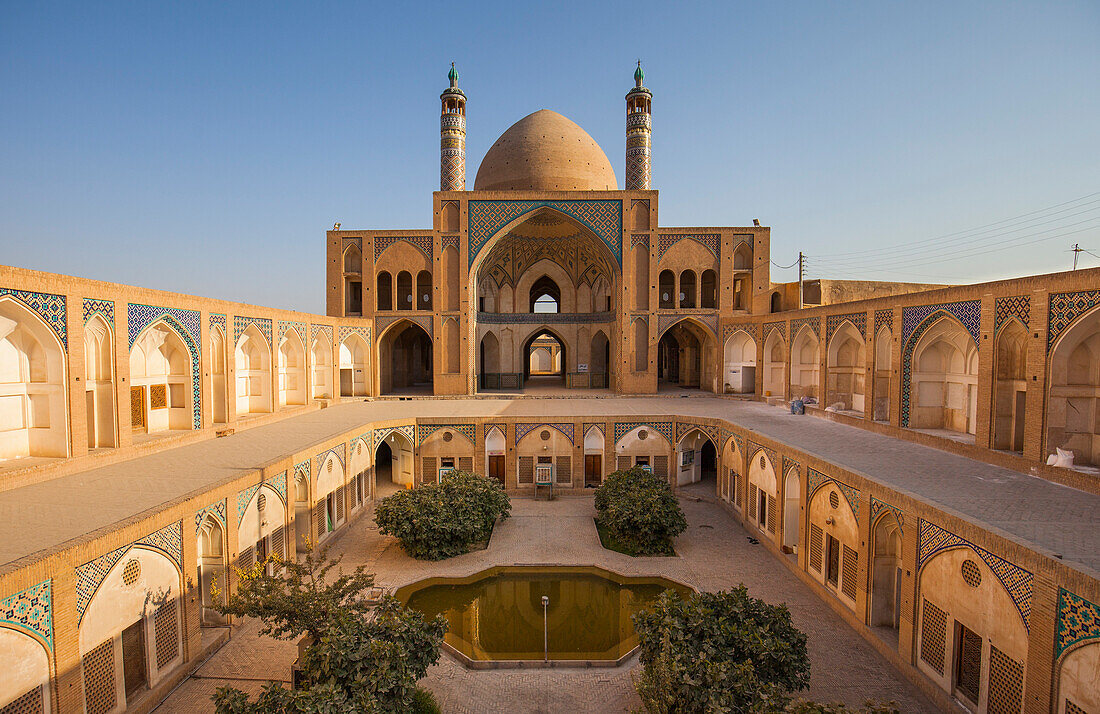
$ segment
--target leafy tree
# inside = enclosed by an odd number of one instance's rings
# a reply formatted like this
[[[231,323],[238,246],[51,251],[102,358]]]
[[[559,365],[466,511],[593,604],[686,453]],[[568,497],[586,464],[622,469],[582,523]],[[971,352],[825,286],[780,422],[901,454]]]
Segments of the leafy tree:
[[[472,545],[488,538],[498,518],[509,518],[511,506],[508,496],[497,481],[468,472],[454,471],[443,477],[440,483],[429,483],[410,490],[400,491],[380,501],[375,507],[375,520],[381,533],[396,537],[408,555],[418,559],[438,560],[466,553]]]
[[[789,701],[789,693],[808,687],[810,667],[804,634],[792,626],[789,612],[785,606],[774,606],[749,596],[743,585],[729,592],[695,594],[685,599],[670,590],[660,595],[651,608],[633,615],[643,669],[634,684],[648,714],[709,714],[716,711],[755,714],[782,712]]]
[[[669,485],[639,466],[626,470],[620,470],[609,475],[595,492],[595,506],[598,521],[614,538],[634,555],[665,555],[673,553],[672,539],[686,530],[687,521]]]
[[[265,687],[255,700],[231,687],[219,688],[214,696],[217,714],[394,714],[411,711],[418,681],[438,659],[447,623],[441,615],[428,622],[419,613],[407,609],[391,596],[374,603],[367,597],[374,578],[361,566],[351,573],[327,578],[340,559],[328,559],[326,549],[316,555],[309,549],[302,564],[272,557],[247,569],[239,569],[239,590],[219,610],[225,614],[260,618],[263,624],[261,633],[283,639],[307,638],[299,662],[303,684],[299,690],[289,690],[277,683]],[[269,564],[283,570],[285,574],[267,574]]]
[[[868,701],[860,709],[851,709],[840,703],[822,704],[809,701],[800,700],[790,703],[784,711],[785,714],[901,714],[899,710],[894,703],[885,704]]]

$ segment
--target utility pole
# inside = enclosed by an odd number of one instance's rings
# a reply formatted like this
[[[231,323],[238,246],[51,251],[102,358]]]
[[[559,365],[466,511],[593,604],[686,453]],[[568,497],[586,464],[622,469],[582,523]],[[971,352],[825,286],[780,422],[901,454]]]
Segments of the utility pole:
[[[802,251],[800,251],[798,261],[798,295],[799,299],[798,304],[799,310],[803,309],[803,303],[804,295],[803,290],[804,268],[804,255]],[[1075,265],[1076,263],[1076,255],[1075,257]]]
[[[1078,243],[1075,243],[1072,249],[1073,254],[1074,252],[1073,266],[1073,270],[1077,269],[1079,254],[1085,250],[1080,248]]]

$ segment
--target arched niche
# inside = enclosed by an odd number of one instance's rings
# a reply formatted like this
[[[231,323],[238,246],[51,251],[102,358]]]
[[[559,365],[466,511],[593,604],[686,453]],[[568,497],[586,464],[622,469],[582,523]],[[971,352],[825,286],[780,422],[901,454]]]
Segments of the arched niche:
[[[0,653],[3,653],[4,676],[0,678],[0,711],[9,711],[15,714],[26,712],[52,712],[50,694],[50,657],[43,643],[26,633],[9,627],[0,626]]]
[[[675,469],[677,486],[701,482],[706,477],[708,481],[717,474],[717,449],[712,439],[702,429],[692,429],[683,435],[677,443],[675,452],[677,468]]]
[[[807,521],[809,534],[808,563],[811,576],[838,595],[853,610],[861,587],[858,580],[859,566],[859,525],[848,498],[836,482],[827,481],[811,495],[807,508]]]
[[[228,582],[226,574],[227,554],[224,523],[212,513],[208,513],[203,519],[197,530],[197,583],[200,591],[201,617],[203,625],[225,625],[226,618],[214,608],[224,603],[224,595]]]
[[[910,427],[917,429],[938,429],[965,434],[974,434],[976,429],[977,377],[978,351],[969,332],[953,317],[942,316],[924,332],[913,347],[912,358]]]
[[[116,434],[115,383],[113,331],[101,314],[96,313],[90,318],[84,328],[86,420],[89,449],[112,447],[117,445]]]
[[[345,397],[364,396],[368,393],[368,361],[369,347],[365,339],[358,334],[352,333],[340,342],[340,394]]]
[[[134,429],[150,433],[168,430],[192,429],[191,372],[191,357],[184,340],[173,325],[162,319],[144,329],[136,339],[130,353],[131,422]]]
[[[214,423],[228,423],[228,397],[226,347],[226,338],[220,327],[214,325],[210,331],[211,347],[209,355],[212,393],[212,418]]]
[[[272,412],[272,399],[271,358],[270,347],[264,335],[255,324],[251,322],[241,334],[236,343],[235,353],[237,415],[243,415]]]
[[[1100,465],[1100,418],[1096,415],[1100,396],[1100,307],[1079,318],[1057,338],[1050,353],[1047,410],[1046,452],[1051,453],[1057,448],[1074,452],[1074,464],[1093,466]]]
[[[749,460],[747,514],[751,522],[761,531],[767,531],[774,535],[776,533],[777,481],[775,467],[770,456],[764,450],[759,450]]]
[[[1061,714],[1077,714],[1081,712],[1100,711],[1100,642],[1092,640],[1067,651],[1060,660],[1057,667],[1056,713]]]
[[[786,343],[779,329],[772,329],[765,340],[763,355],[764,367],[764,384],[765,396],[785,398],[787,393],[786,386]]]
[[[791,361],[791,392],[793,397],[820,397],[820,343],[816,335],[809,326],[803,325],[792,340]]]
[[[736,438],[730,437],[726,442],[722,462],[724,466],[724,472],[722,476],[723,487],[722,496],[739,510],[742,508],[742,499],[741,492],[745,485],[745,467],[744,454]]]
[[[894,513],[886,509],[873,524],[870,552],[872,560],[871,565],[871,588],[870,621],[871,626],[888,628],[897,631],[900,625],[901,603],[901,590],[903,559],[903,545],[901,528]]]
[[[444,249],[441,256],[443,274],[447,280],[444,286],[445,298],[445,309],[449,311],[458,311],[460,307],[460,293],[462,288],[459,258],[459,250],[452,244]]]
[[[829,405],[840,404],[842,409],[862,413],[865,408],[866,349],[862,334],[848,321],[844,321],[834,333],[829,344],[827,359],[828,378],[827,389]]]
[[[263,484],[254,493],[244,511],[238,529],[238,549],[242,566],[247,566],[254,562],[258,562],[271,555],[281,558],[286,558],[286,506],[279,492],[267,484]]]
[[[716,339],[709,329],[693,318],[683,318],[665,329],[658,342],[658,379],[682,387],[696,387],[709,391],[716,391],[715,359]]]
[[[736,330],[726,341],[724,352],[724,372],[723,379],[725,393],[751,394],[755,392],[755,373],[757,354],[756,342],[750,334],[743,330]]]
[[[0,460],[34,456],[65,457],[69,455],[67,420],[65,352],[55,333],[40,317],[19,301],[7,296],[0,296],[0,408],[0,419],[4,425],[0,435]]]
[[[892,362],[892,332],[889,326],[884,325],[876,332],[874,351],[874,391],[873,420],[878,421],[888,421],[890,417],[890,390]]]
[[[279,402],[280,406],[293,405],[304,405],[306,401],[306,362],[304,345],[296,330],[290,329],[280,341],[278,355],[278,380]]]
[[[333,383],[333,366],[332,349],[328,340],[320,339],[315,339],[312,344],[310,358],[310,376],[312,399],[332,399],[334,394]]]
[[[314,520],[317,525],[316,529],[319,539],[324,539],[346,521],[345,485],[346,479],[344,464],[334,453],[330,452],[322,460],[318,467],[314,488]]]
[[[996,354],[994,382],[994,408],[993,439],[995,449],[1023,452],[1026,394],[1027,390],[1026,363],[1028,332],[1020,321],[1013,318],[1004,325],[996,336]]]
[[[433,344],[431,338],[421,325],[406,320],[402,320],[388,327],[379,338],[379,367],[380,389],[383,394],[422,390],[431,392],[434,378],[433,363]]]
[[[798,467],[792,467],[787,470],[784,480],[783,501],[782,543],[786,550],[792,553],[798,553],[800,530],[800,522],[801,488]]]
[[[673,445],[658,429],[651,425],[637,426],[622,434],[615,444],[616,470],[624,470],[637,466],[649,469],[655,476],[668,480],[670,472],[669,460],[673,453]]]

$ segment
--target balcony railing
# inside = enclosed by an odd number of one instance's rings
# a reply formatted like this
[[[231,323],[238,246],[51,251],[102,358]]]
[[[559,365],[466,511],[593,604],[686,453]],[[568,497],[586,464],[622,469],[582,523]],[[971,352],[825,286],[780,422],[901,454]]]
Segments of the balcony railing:
[[[485,324],[572,324],[605,323],[614,321],[615,312],[610,311],[605,312],[583,313],[499,313],[477,312],[477,322]]]

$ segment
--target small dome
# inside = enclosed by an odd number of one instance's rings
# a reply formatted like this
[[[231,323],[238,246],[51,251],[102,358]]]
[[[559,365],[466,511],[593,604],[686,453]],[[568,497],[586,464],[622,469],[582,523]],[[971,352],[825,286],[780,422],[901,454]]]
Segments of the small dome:
[[[558,113],[543,109],[523,118],[503,133],[486,154],[477,172],[473,190],[617,190],[617,180],[609,160],[595,141],[577,124]]]

